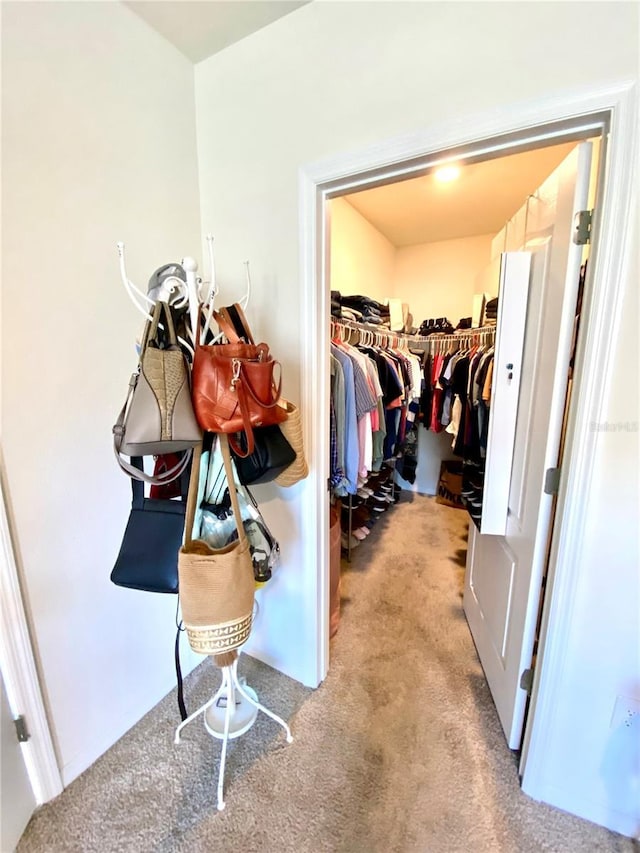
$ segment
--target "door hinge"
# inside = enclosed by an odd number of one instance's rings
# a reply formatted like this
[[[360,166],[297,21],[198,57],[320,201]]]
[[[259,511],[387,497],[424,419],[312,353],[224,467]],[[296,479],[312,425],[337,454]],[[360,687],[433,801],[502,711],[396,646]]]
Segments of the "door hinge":
[[[531,696],[532,686],[533,682],[534,668],[529,668],[524,670],[521,676],[520,683],[520,687],[525,690],[528,696]]]
[[[18,741],[22,743],[28,741],[30,737],[24,716],[21,715],[14,719],[14,723],[16,731]]]
[[[548,468],[545,474],[544,493],[550,495],[558,495],[560,478],[560,468]]]
[[[577,213],[575,217],[573,242],[578,245],[584,245],[590,243],[591,239],[591,232],[593,216],[593,210],[582,210]]]

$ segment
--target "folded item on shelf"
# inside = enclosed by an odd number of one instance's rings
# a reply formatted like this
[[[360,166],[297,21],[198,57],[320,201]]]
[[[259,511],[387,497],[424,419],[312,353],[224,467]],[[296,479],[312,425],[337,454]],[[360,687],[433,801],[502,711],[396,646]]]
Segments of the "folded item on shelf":
[[[432,334],[453,334],[454,329],[452,325],[446,317],[441,318],[424,320],[421,325],[419,331],[419,335],[424,336],[428,336]]]
[[[498,297],[490,300],[486,303],[484,315],[485,319],[490,318],[496,318],[498,309]]]
[[[363,312],[368,308],[377,311],[380,315],[384,315],[388,316],[388,308],[381,303],[369,297],[362,295],[343,295],[341,298],[341,305],[354,308]]]
[[[352,308],[346,307],[343,305],[341,306],[342,318],[347,319],[356,322],[360,322],[363,320],[363,316],[362,312]]]

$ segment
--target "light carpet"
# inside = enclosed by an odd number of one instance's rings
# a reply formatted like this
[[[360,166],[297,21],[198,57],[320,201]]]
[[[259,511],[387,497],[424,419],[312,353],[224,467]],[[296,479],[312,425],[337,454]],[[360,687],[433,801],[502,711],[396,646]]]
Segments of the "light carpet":
[[[186,728],[181,745],[172,744],[178,719],[174,692],[167,697],[54,801],[37,810],[18,847],[18,853],[149,851],[155,853],[230,851],[245,853],[452,853],[472,851],[510,853],[608,851],[626,853],[636,849],[632,841],[530,799],[519,788],[516,757],[508,750],[461,608],[467,528],[465,512],[436,504],[433,498],[403,494],[403,499],[386,513],[343,568],[341,624],[331,648],[331,669],[325,682],[313,692],[243,654],[239,669],[266,705],[290,721],[295,741],[287,746],[282,729],[262,714],[250,732],[230,743],[225,786],[226,810],[218,813],[215,797],[220,746],[197,721]],[[218,671],[207,661],[187,678],[187,700],[192,710],[218,687]]]

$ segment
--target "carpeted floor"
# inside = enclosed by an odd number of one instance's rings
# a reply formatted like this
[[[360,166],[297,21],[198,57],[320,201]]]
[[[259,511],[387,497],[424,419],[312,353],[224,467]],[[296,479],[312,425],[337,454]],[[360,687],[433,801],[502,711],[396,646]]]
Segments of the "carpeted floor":
[[[265,704],[290,721],[295,741],[287,746],[282,729],[261,714],[251,732],[230,744],[226,778],[226,811],[217,813],[215,793],[220,745],[196,722],[186,729],[181,745],[172,744],[176,718],[175,697],[172,693],[62,794],[35,814],[18,846],[18,853],[147,851],[155,853],[230,851],[245,853],[487,853],[634,851],[634,842],[527,798],[519,788],[516,757],[508,750],[461,608],[466,540],[466,513],[438,505],[432,498],[403,495],[403,500],[385,514],[342,572],[342,620],[331,650],[331,670],[322,686],[313,692],[243,655],[239,667]],[[218,671],[206,661],[187,680],[188,705],[194,709],[217,688]]]

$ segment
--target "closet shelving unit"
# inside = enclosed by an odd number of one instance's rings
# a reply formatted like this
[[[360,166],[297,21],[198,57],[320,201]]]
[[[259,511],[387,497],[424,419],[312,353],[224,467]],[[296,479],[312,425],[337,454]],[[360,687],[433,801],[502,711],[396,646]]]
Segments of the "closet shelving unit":
[[[489,325],[462,330],[452,334],[443,334],[437,333],[427,336],[414,335],[396,332],[378,325],[362,323],[356,321],[331,317],[331,337],[337,334],[348,343],[362,343],[366,345],[403,349],[429,351],[432,355],[475,345],[490,346],[495,343],[496,325]],[[347,561],[351,563],[351,552],[353,496],[349,494],[348,509]],[[393,460],[394,473],[390,477],[395,482],[395,456]],[[357,335],[356,340],[351,337]]]
[[[173,742],[179,743],[182,730],[191,722],[202,715],[205,729],[212,736],[222,741],[217,790],[217,810],[224,810],[224,779],[228,741],[244,734],[252,727],[260,710],[285,730],[287,743],[294,741],[289,726],[284,720],[260,703],[255,692],[237,672],[239,650],[217,657],[222,676],[220,687],[210,699],[177,726]],[[180,261],[185,272],[186,282],[177,278],[169,278],[163,285],[157,298],[180,306],[188,305],[190,324],[188,340],[179,339],[188,351],[193,353],[199,332],[199,313],[201,300],[207,307],[205,327],[200,334],[204,336],[209,326],[218,289],[216,285],[213,249],[213,236],[209,233],[206,237],[210,264],[210,282],[203,282],[197,275],[198,266],[195,259],[186,256]],[[124,242],[117,242],[121,279],[126,291],[136,308],[148,319],[155,301],[132,283],[127,274]],[[246,293],[239,303],[246,309],[251,290],[249,263],[245,261]],[[206,285],[206,295],[202,293]],[[220,339],[220,334],[213,341]]]

